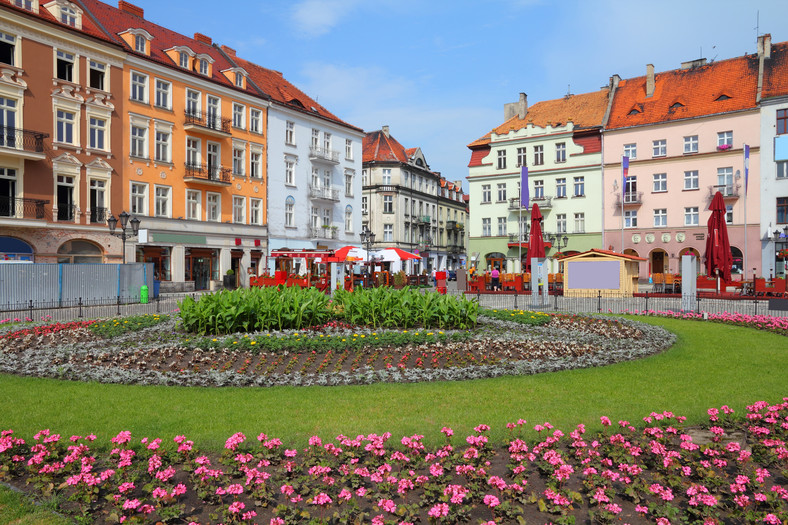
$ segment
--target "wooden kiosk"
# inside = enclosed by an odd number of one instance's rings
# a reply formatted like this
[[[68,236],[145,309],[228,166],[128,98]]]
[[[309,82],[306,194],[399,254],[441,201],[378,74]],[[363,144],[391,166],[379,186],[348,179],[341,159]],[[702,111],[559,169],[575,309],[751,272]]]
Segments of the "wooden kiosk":
[[[604,294],[614,293],[625,296],[631,296],[638,291],[639,263],[647,261],[643,258],[600,249],[591,250],[562,258],[564,285],[564,295],[572,297],[583,297],[596,296],[600,291]]]

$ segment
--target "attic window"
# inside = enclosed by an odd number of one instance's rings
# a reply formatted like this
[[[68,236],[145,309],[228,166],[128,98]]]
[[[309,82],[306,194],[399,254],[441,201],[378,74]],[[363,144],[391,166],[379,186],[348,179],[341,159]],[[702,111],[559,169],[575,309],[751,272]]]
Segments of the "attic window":
[[[634,108],[627,114],[630,115],[636,115],[640,113],[640,111],[638,109]]]
[[[671,108],[669,109],[674,110],[685,106],[683,104],[679,102],[676,102],[669,107]]]
[[[236,72],[235,75],[235,85],[238,87],[243,87],[243,76],[240,72]]]
[[[731,97],[725,94],[722,94],[714,100],[719,101],[721,101],[730,99]]]
[[[184,68],[188,68],[189,66],[189,57],[187,53],[183,51],[179,51],[179,63],[180,67]]]
[[[297,99],[292,99],[288,102],[293,105],[304,108],[305,106]]]

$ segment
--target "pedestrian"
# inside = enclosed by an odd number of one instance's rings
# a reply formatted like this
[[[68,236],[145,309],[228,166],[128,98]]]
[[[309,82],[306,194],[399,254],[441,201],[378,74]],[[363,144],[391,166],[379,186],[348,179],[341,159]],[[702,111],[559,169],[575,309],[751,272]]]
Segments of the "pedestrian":
[[[491,288],[495,291],[500,291],[500,275],[499,271],[497,267],[493,267],[491,274]]]

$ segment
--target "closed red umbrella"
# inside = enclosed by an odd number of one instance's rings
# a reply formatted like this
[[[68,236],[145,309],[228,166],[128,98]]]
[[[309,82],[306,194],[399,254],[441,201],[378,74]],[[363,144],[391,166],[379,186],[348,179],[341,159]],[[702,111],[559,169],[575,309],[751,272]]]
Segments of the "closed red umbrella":
[[[729,241],[725,217],[726,209],[722,195],[719,190],[714,196],[708,209],[712,212],[707,224],[707,230],[706,249],[705,253],[707,274],[711,277],[712,276],[722,277],[726,282],[731,280],[732,257]],[[718,282],[718,293],[719,291],[719,280]]]
[[[545,251],[541,225],[543,218],[537,203],[534,203],[532,208],[531,217],[531,224],[526,266],[530,270],[531,260],[533,258],[545,258]]]

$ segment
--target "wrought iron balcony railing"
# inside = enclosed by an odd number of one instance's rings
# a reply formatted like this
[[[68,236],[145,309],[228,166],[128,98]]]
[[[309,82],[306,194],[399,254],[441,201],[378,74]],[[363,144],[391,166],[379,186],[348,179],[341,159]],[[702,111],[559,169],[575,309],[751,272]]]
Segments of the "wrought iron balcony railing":
[[[27,219],[37,219],[42,220],[47,218],[48,212],[47,206],[51,201],[26,198],[17,198],[4,196],[0,196],[0,217]]]
[[[184,178],[188,178],[202,180],[209,182],[214,182],[230,184],[231,182],[231,170],[228,168],[207,164],[195,163],[185,163],[185,174]]]
[[[57,221],[72,221],[75,219],[76,215],[77,206],[75,205],[58,204],[57,217]]]
[[[223,118],[220,114],[209,112],[207,114],[200,112],[187,111],[185,114],[185,125],[195,125],[210,130],[230,134],[231,130],[232,120],[228,118]]]
[[[107,208],[101,207],[90,208],[90,223],[105,223],[107,219]]]
[[[49,135],[45,133],[6,126],[0,126],[0,147],[24,151],[39,153],[44,153],[44,141]]]

